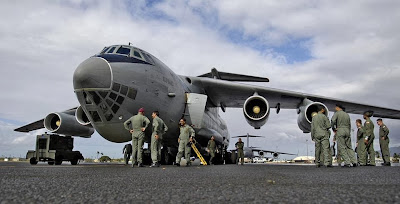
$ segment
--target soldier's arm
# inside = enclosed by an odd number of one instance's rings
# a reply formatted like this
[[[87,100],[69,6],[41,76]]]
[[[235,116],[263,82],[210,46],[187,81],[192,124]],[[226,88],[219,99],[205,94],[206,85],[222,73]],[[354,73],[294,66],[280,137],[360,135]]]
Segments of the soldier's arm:
[[[190,131],[190,133],[191,137],[195,137],[195,133],[194,129],[190,126],[189,125]]]
[[[126,120],[124,123],[124,127],[126,130],[130,130],[129,125],[131,123],[130,119]]]
[[[386,125],[383,127],[384,133],[385,140],[387,137],[388,139],[389,130]]]
[[[156,135],[159,135],[159,129],[158,131],[159,127],[158,129],[159,125],[159,121],[155,119],[153,119],[153,128],[155,131]]]
[[[371,128],[372,130],[370,122],[366,122],[364,126],[364,128],[366,136],[371,137]]]
[[[168,129],[167,125],[163,122],[164,128],[164,133],[168,131]]]
[[[144,120],[145,120],[145,127],[144,128],[146,129],[150,123],[150,121],[146,116]]]
[[[325,117],[325,126],[326,130],[329,130],[331,127],[331,123],[329,121],[328,117]]]

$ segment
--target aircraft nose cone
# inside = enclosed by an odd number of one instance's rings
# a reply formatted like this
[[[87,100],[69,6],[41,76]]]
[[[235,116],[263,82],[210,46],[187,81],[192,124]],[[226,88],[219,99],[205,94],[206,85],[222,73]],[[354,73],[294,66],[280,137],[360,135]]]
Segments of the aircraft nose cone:
[[[74,89],[91,88],[111,88],[111,68],[109,63],[105,59],[97,57],[91,57],[80,64],[75,71],[73,77],[73,81]]]

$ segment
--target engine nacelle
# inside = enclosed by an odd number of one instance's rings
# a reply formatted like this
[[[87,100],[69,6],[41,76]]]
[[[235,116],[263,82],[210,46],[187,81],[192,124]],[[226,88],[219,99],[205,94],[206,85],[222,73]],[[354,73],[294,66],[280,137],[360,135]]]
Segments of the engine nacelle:
[[[274,159],[277,159],[279,156],[279,154],[275,152],[272,154],[272,155]]]
[[[325,109],[326,110],[324,114],[328,117],[329,113],[329,111],[327,107],[322,103],[318,102],[314,102],[310,100],[306,99],[304,99],[302,106],[299,107],[299,114],[297,122],[298,122],[298,127],[305,133],[310,133],[311,131],[312,112],[318,112],[318,110],[317,110],[319,105],[322,105]]]
[[[270,113],[270,107],[268,101],[263,97],[256,94],[247,99],[244,104],[243,109],[244,114],[246,119],[248,123],[256,129],[258,129],[266,123]]]
[[[71,136],[89,137],[94,133],[94,129],[90,126],[85,126],[81,124],[76,120],[74,115],[72,115],[65,113],[52,113],[48,115],[47,115],[45,119],[44,120],[44,124],[45,128],[53,133],[56,133],[64,135]]]
[[[76,120],[82,125],[89,125],[91,123],[85,112],[83,111],[82,106],[80,106],[76,109],[75,116]]]

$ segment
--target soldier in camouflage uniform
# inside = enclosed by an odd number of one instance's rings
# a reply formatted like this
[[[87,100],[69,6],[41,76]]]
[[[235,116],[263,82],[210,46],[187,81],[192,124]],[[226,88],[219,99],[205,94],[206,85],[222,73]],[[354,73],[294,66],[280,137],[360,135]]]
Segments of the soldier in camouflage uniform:
[[[139,167],[143,167],[142,159],[143,151],[143,147],[145,135],[144,131],[145,131],[147,127],[150,122],[148,118],[144,115],[144,108],[140,108],[137,115],[131,117],[131,118],[124,122],[124,125],[125,129],[129,130],[132,135],[132,146],[133,150],[132,157],[132,166],[133,168],[136,163],[137,162]]]
[[[317,166],[321,166],[324,162],[324,157],[323,150],[320,154],[320,155],[317,161],[315,162],[319,164],[321,164]],[[332,158],[331,160],[333,152],[332,148],[329,147],[329,156],[330,160],[329,161],[329,165],[332,165]],[[315,116],[319,113],[316,112],[314,112],[311,114],[313,118]],[[330,131],[329,132],[330,134]]]
[[[159,112],[155,110],[152,114],[153,121],[152,126],[151,146],[151,158],[153,162],[151,166],[152,167],[158,167],[160,166],[161,156],[161,149],[162,135],[169,130],[167,126],[164,122],[159,116]]]
[[[379,140],[382,157],[384,162],[382,165],[385,166],[391,166],[390,160],[389,143],[389,137],[388,139],[389,130],[385,124],[383,123],[382,119],[377,119],[377,124],[380,126],[379,131]]]
[[[215,138],[213,135],[210,140],[208,142],[207,149],[210,155],[210,157],[209,164],[213,164],[213,160],[215,157],[216,147]]]
[[[191,144],[190,144],[193,140],[194,135],[195,137],[195,132],[193,128],[190,126],[186,124],[186,119],[184,118],[183,117],[180,121],[180,134],[178,140],[179,145],[178,149],[178,153],[176,157],[176,161],[175,164],[176,166],[180,166],[180,162],[183,155],[184,155],[188,167],[190,164]]]
[[[322,161],[322,158],[319,162],[318,159],[319,158],[322,153],[324,156],[323,162],[325,167],[332,167],[332,165],[330,165],[329,152],[329,140],[330,132],[329,134],[330,124],[329,120],[324,113],[326,109],[322,106],[318,106],[318,114],[316,115],[312,118],[311,127],[311,137],[312,139],[315,143],[315,150],[316,166],[319,167],[323,164],[318,163]]]
[[[237,143],[235,143],[235,146],[237,150],[237,160],[239,165],[239,157],[240,159],[240,164],[243,165],[244,163],[244,154],[243,147],[244,149],[244,144],[241,139],[242,138],[239,138]]]
[[[367,111],[365,112],[364,113],[364,119],[366,120],[364,124],[364,142],[366,146],[366,153],[367,153],[369,157],[369,161],[368,166],[376,166],[375,159],[375,151],[373,146],[373,142],[375,138],[374,133],[374,125],[370,118],[371,116],[372,118],[372,112],[368,111]]]
[[[357,165],[355,154],[351,146],[351,139],[350,134],[351,126],[350,117],[343,109],[345,108],[339,104],[337,104],[335,108],[336,111],[331,120],[332,128],[336,135],[336,139],[338,143],[338,152],[340,155],[341,159],[343,159],[344,163],[343,167],[349,167],[353,166],[356,167]]]
[[[366,166],[367,162],[366,147],[365,143],[364,128],[362,125],[362,123],[361,119],[357,119],[356,121],[356,125],[358,129],[357,134],[357,144],[356,142],[357,148],[358,161],[360,165],[361,166]]]

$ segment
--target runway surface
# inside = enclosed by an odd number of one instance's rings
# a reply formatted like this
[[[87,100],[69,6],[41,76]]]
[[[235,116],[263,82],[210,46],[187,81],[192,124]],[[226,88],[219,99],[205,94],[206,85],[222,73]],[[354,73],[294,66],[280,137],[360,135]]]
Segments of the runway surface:
[[[50,166],[43,163],[33,166],[25,162],[0,162],[0,204],[11,203],[235,203],[240,202],[251,203],[400,203],[400,166],[389,167],[325,168],[316,168],[311,165],[285,165],[251,164],[240,166],[234,165],[196,166],[186,167],[164,166],[159,168],[139,167],[133,168],[119,164],[80,164],[76,166],[72,166],[68,163],[58,166]]]

